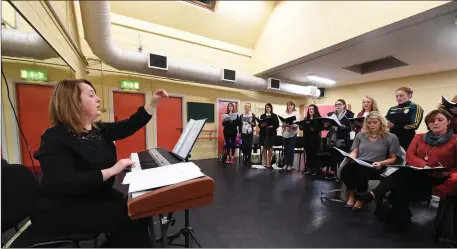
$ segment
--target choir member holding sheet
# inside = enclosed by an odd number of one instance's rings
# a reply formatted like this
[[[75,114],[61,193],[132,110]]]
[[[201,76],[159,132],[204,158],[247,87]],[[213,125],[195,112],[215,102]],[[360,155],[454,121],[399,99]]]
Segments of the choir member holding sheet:
[[[387,113],[388,125],[392,133],[394,133],[398,138],[403,149],[407,150],[409,145],[417,132],[414,132],[418,129],[423,117],[423,110],[421,106],[412,102],[411,101],[413,90],[408,87],[401,87],[396,90],[395,95],[398,105],[390,108]]]
[[[273,106],[268,102],[265,106],[265,113],[260,116],[260,119],[256,119],[259,123],[258,127],[260,128],[260,143],[263,148],[262,151],[263,162],[265,167],[270,169],[272,168],[271,163],[273,150],[272,148],[275,142],[275,139],[277,135],[277,130],[279,127],[279,122],[278,117],[273,111]]]
[[[227,110],[226,114],[223,115],[222,120],[222,124],[224,128],[224,136],[227,158],[225,163],[230,164],[232,164],[234,160],[234,156],[236,148],[236,139],[238,132],[238,128],[240,123],[240,119],[238,114],[234,112],[234,104],[230,102],[227,106]]]
[[[323,128],[323,122],[316,122],[315,119],[321,117],[319,110],[317,106],[312,103],[308,108],[307,113],[305,119],[299,122],[299,126],[300,130],[303,130],[303,141],[305,152],[306,157],[305,170],[301,173],[309,173],[314,175],[317,171],[319,166],[318,157],[318,153],[321,145],[322,139],[321,137]]]
[[[246,103],[244,107],[244,113],[240,115],[240,121],[241,119],[239,130],[241,134],[242,141],[243,161],[245,165],[250,165],[251,163],[251,158],[253,141],[253,137],[256,125],[255,115],[251,111],[251,105],[250,103]]]
[[[294,167],[293,163],[294,159],[294,154],[296,141],[298,133],[298,125],[293,122],[299,121],[300,117],[299,113],[296,109],[295,101],[288,101],[287,104],[286,110],[280,117],[282,124],[282,130],[284,157],[284,170],[291,171]]]
[[[361,201],[368,202],[375,199],[383,197],[387,192],[391,191],[392,196],[391,201],[392,206],[390,216],[386,225],[388,229],[398,231],[403,229],[411,223],[411,213],[409,210],[409,204],[415,196],[430,196],[432,193],[441,198],[457,193],[457,135],[453,134],[450,128],[452,116],[444,110],[434,110],[425,117],[425,122],[429,131],[424,134],[419,134],[414,137],[407,151],[406,156],[407,164],[420,169],[401,168],[387,177],[374,189],[370,192],[361,193],[356,195],[356,199]]]
[[[353,208],[354,211],[362,209],[363,201],[356,201],[355,196],[355,192],[366,192],[368,187],[368,181],[371,180],[379,179],[383,171],[382,169],[387,165],[394,164],[396,160],[397,156],[401,154],[398,138],[393,134],[389,132],[386,119],[378,112],[371,112],[366,117],[364,122],[362,131],[355,137],[348,159],[348,163],[344,165],[341,174],[341,178],[348,190],[349,197],[345,207]],[[358,163],[350,158],[361,160],[366,163]]]

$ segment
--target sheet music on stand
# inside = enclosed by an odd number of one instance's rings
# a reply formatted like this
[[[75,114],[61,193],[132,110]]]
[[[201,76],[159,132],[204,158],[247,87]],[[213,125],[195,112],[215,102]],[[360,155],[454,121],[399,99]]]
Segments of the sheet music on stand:
[[[186,159],[194,145],[206,122],[206,119],[196,120],[191,119],[187,124],[183,132],[175,146],[172,152],[184,159]]]

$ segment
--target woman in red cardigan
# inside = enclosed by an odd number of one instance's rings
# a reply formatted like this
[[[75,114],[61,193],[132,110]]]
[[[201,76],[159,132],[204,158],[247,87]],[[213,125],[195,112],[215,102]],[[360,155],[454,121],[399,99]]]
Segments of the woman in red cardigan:
[[[432,111],[426,116],[425,121],[429,130],[426,134],[419,134],[415,136],[407,150],[406,158],[408,165],[423,168],[430,168],[441,167],[448,168],[447,170],[433,171],[429,173],[418,170],[414,171],[404,168],[398,170],[381,181],[380,185],[370,192],[355,195],[356,199],[365,203],[377,198],[381,198],[390,190],[392,194],[391,196],[392,212],[387,224],[389,229],[402,229],[411,222],[411,215],[409,209],[409,204],[416,195],[425,196],[432,193],[440,198],[450,195],[457,194],[457,135],[453,134],[451,127],[451,121],[453,117],[446,111],[441,109]]]

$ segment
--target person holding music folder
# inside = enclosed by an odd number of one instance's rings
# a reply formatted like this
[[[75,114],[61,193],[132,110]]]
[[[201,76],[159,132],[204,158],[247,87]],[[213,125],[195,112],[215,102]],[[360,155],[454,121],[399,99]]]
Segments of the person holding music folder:
[[[429,131],[424,134],[419,134],[414,137],[407,151],[406,156],[407,164],[423,170],[413,170],[409,168],[401,168],[381,181],[379,185],[370,192],[361,193],[356,195],[356,199],[366,202],[372,201],[377,198],[382,198],[387,192],[391,191],[391,202],[392,206],[390,218],[387,223],[387,228],[397,230],[410,224],[411,220],[411,215],[409,209],[409,205],[414,196],[428,196],[432,194],[441,198],[453,194],[457,194],[457,135],[453,134],[450,125],[452,116],[446,110],[432,110],[425,118],[425,122]]]
[[[342,167],[341,174],[341,179],[347,187],[349,197],[346,206],[356,211],[361,209],[363,205],[362,201],[356,200],[355,196],[355,192],[366,192],[368,188],[368,181],[379,179],[383,172],[382,168],[388,165],[395,163],[397,156],[401,154],[401,151],[398,139],[395,135],[389,132],[386,119],[378,112],[370,112],[366,117],[364,122],[362,131],[356,136],[352,145],[347,164]],[[351,159],[352,158],[362,160],[373,166],[363,166]]]
[[[418,129],[423,117],[423,110],[421,106],[410,101],[413,94],[413,90],[408,87],[401,87],[396,90],[395,95],[398,105],[390,108],[387,113],[388,126],[393,134],[394,133],[398,138],[403,149],[407,150],[409,145],[417,132],[414,132]]]
[[[294,167],[293,163],[294,159],[294,154],[296,141],[298,133],[298,125],[293,123],[294,122],[299,120],[300,118],[299,112],[297,112],[295,102],[291,100],[287,102],[286,109],[284,113],[279,117],[284,119],[282,123],[282,130],[284,157],[284,170],[291,171]]]
[[[454,134],[457,134],[457,95],[456,95],[452,98],[451,102],[453,103],[449,103],[449,101],[443,97],[442,99],[442,103],[439,104],[438,109],[442,109],[448,111],[453,117],[452,121],[451,122],[451,126]]]
[[[362,118],[366,117],[370,112],[375,111],[379,111],[378,108],[376,100],[373,97],[369,96],[365,96],[362,101],[362,106],[361,111],[357,114],[357,118]],[[359,133],[360,132],[363,125],[363,118],[360,123],[357,119],[353,122],[351,122],[352,128],[352,129],[355,133]]]
[[[251,160],[253,140],[254,130],[256,126],[256,121],[255,116],[256,115],[251,112],[251,105],[250,103],[246,103],[244,107],[245,112],[244,113],[240,115],[240,120],[241,120],[239,128],[239,130],[241,134],[242,142],[243,160],[244,164],[248,164],[249,165],[251,164]]]
[[[323,123],[321,122],[312,122],[316,118],[320,118],[321,116],[319,110],[317,106],[312,103],[308,108],[306,116],[304,120],[300,121],[299,126],[300,130],[303,130],[303,134],[304,146],[306,158],[305,169],[302,173],[304,174],[308,173],[315,174],[318,169],[318,153],[320,148],[322,137]]]
[[[53,126],[47,129],[41,137],[41,143],[39,149],[34,153],[34,157],[39,161],[43,173],[41,184],[42,195],[38,201],[31,218],[34,228],[53,235],[107,233],[111,235],[102,246],[111,247],[151,247],[149,237],[147,220],[131,220],[128,214],[127,199],[118,191],[112,188],[116,176],[128,167],[135,167],[130,159],[122,159],[116,162],[117,158],[115,145],[113,141],[121,140],[135,133],[147,124],[151,119],[154,107],[164,98],[168,96],[166,90],[158,90],[153,93],[151,102],[138,108],[137,112],[131,115],[128,119],[116,122],[96,121],[100,115],[100,99],[96,94],[96,90],[89,81],[82,79],[68,79],[60,81],[55,87],[50,100],[50,116]]]
[[[238,128],[240,124],[240,117],[234,112],[235,110],[234,105],[231,101],[227,106],[227,111],[225,117],[223,117],[223,121],[222,124],[224,128],[223,132],[224,136],[227,158],[225,163],[230,163],[231,165],[234,161],[234,156],[236,148],[236,140],[238,132]],[[232,117],[236,115],[236,118]]]
[[[265,113],[261,115],[259,120],[257,120],[259,123],[258,127],[260,128],[260,145],[263,147],[262,152],[262,157],[265,163],[265,168],[272,168],[271,163],[273,150],[272,148],[275,143],[275,139],[277,135],[277,130],[279,127],[279,123],[278,116],[273,112],[273,108],[270,102],[265,105]]]
[[[341,126],[333,125],[328,122],[324,122],[324,128],[329,131],[326,137],[326,144],[327,148],[331,148],[336,147],[341,149],[345,151],[349,150],[351,146],[350,134],[351,128],[349,119],[354,117],[354,113],[347,109],[346,101],[342,99],[338,99],[335,103],[335,111],[328,113],[327,116],[336,119],[340,122]],[[333,170],[336,170],[336,164],[343,159],[339,153],[332,149],[330,149],[331,154],[330,161]],[[329,173],[334,173],[333,171]]]

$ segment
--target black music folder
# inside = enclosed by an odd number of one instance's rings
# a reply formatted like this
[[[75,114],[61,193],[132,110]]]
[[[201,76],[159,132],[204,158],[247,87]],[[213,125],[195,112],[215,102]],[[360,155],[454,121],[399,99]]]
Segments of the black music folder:
[[[442,103],[446,110],[447,111],[451,113],[452,115],[452,112],[450,110],[453,108],[457,108],[457,103],[450,101],[444,96],[442,96]]]
[[[428,168],[418,167],[410,165],[386,165],[389,167],[401,168],[405,168],[413,170],[426,171],[443,171],[450,170],[450,168],[440,167],[434,167]]]
[[[331,126],[341,127],[342,124],[340,122],[336,117],[332,116],[328,117],[324,117],[316,118],[314,120],[324,123],[324,122],[328,122],[330,125]]]
[[[300,126],[301,126],[304,131],[319,131],[323,130],[323,122],[315,119],[303,119],[305,120],[297,121],[294,123]]]
[[[358,127],[363,127],[363,122],[364,124],[365,117],[359,117],[357,118],[348,118],[349,122],[354,125]]]
[[[273,118],[269,117],[264,119],[262,119],[255,117],[256,121],[261,124],[266,123],[268,127],[269,126],[272,126],[273,124]]]
[[[278,115],[278,116],[282,123],[289,125],[295,124],[294,123],[296,120],[296,116],[292,116],[287,118],[284,118]]]

